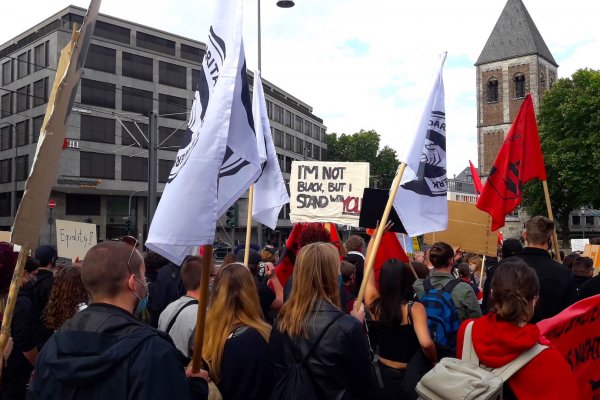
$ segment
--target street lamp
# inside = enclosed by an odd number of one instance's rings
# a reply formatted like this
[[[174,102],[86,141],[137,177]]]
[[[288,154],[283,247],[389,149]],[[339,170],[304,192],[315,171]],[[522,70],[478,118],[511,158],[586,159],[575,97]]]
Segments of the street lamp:
[[[295,5],[294,1],[288,0],[280,0],[276,3],[278,7],[285,8],[290,8],[294,6]]]
[[[258,69],[262,75],[261,54],[261,11],[260,13],[261,7],[261,1],[257,0],[258,11],[257,15],[258,21]],[[288,0],[280,0],[276,3],[279,8],[290,8],[295,5],[294,1]]]
[[[18,156],[17,149],[17,129],[15,124],[8,122],[0,122],[0,125],[4,124],[9,125],[12,127],[14,134],[13,139],[14,153],[14,162],[13,175],[14,189],[11,201],[11,213],[16,219],[17,205],[16,206],[17,199],[17,154]]]
[[[584,215],[585,209],[586,208],[582,207],[580,209],[580,216],[581,214],[580,223],[582,231],[582,238],[585,239],[585,219]]]

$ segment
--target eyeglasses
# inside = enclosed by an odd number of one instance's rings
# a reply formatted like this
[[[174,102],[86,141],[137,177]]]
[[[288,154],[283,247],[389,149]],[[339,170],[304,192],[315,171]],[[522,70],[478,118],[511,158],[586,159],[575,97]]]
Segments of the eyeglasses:
[[[122,237],[111,239],[113,241],[123,242],[132,246],[132,250],[129,256],[127,263],[127,268],[130,273],[131,273],[130,266],[130,262],[139,242],[138,239],[132,236],[122,236]]]

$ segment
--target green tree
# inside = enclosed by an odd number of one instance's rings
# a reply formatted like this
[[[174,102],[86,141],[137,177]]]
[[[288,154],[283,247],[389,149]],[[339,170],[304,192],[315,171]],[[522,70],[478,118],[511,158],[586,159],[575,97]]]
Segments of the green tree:
[[[386,189],[390,188],[400,162],[398,161],[396,151],[388,146],[384,146],[378,153],[376,161],[372,166],[371,174],[375,176],[377,180],[377,187]]]
[[[600,71],[596,70],[583,69],[575,72],[571,78],[560,79],[544,95],[541,102],[538,117],[541,144],[545,162],[552,208],[563,235],[563,241],[569,238],[569,213],[581,207],[592,208],[600,208],[600,187],[596,184],[600,176]],[[530,215],[547,215],[541,182],[535,181],[525,185],[523,205]]]

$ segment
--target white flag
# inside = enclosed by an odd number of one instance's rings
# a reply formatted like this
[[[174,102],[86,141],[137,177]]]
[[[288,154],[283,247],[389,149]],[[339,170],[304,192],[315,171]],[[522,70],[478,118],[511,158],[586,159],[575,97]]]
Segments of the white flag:
[[[253,218],[257,221],[267,226],[272,229],[276,228],[279,213],[282,206],[289,202],[289,196],[281,172],[271,134],[260,72],[257,70],[254,74],[253,97],[253,113],[259,158],[263,166],[262,174],[254,186],[253,209]]]
[[[146,246],[179,265],[195,246],[213,243],[218,217],[239,198],[260,175],[260,165],[256,143],[242,39],[242,0],[222,0],[215,3],[217,8],[210,29],[207,47],[186,132],[150,228]]]
[[[446,54],[443,54],[433,87],[430,93],[419,123],[414,133],[410,136],[402,139],[406,146],[398,146],[399,161],[407,163],[398,192],[394,201],[394,206],[409,236],[417,236],[425,233],[446,230],[448,222],[446,160],[446,129],[443,79],[442,74]]]

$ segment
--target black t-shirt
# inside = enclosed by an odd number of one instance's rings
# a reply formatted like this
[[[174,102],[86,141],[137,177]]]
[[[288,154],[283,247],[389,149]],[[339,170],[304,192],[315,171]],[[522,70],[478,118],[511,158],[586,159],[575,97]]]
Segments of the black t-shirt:
[[[256,284],[258,291],[260,306],[266,320],[269,313],[271,305],[276,298],[276,296],[272,289],[268,287],[265,283],[256,281]]]
[[[579,299],[583,299],[594,296],[600,294],[600,274],[594,277],[587,280],[579,289]]]

